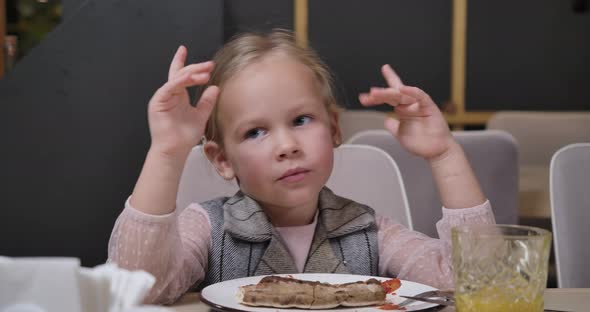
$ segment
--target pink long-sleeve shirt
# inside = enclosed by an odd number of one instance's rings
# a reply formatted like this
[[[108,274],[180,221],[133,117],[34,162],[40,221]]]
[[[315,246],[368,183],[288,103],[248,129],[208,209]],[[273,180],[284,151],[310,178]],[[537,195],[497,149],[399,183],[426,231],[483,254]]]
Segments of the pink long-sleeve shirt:
[[[151,215],[143,213],[131,206],[128,200],[123,211],[116,221],[108,246],[108,260],[130,270],[139,269],[145,270],[156,276],[156,283],[146,299],[147,303],[172,303],[197,282],[203,280],[207,268],[209,247],[211,243],[210,222],[207,212],[198,204],[193,204],[183,210],[178,210],[168,215]],[[486,202],[478,206],[460,209],[448,209],[443,207],[443,218],[436,224],[440,239],[434,239],[416,231],[412,231],[387,217],[376,216],[378,232],[379,260],[379,274],[383,276],[395,276],[401,279],[410,280],[442,288],[451,288],[453,284],[450,229],[454,226],[469,223],[495,223],[490,203]],[[305,262],[314,233],[317,217],[312,224],[304,226],[277,228],[297,267],[301,271]]]

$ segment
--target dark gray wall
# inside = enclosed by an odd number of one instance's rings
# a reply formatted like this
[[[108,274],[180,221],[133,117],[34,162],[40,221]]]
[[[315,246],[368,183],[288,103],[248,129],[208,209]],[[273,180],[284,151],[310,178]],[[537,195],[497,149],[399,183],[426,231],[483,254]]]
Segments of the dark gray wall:
[[[294,4],[292,0],[224,0],[224,38],[227,40],[239,32],[252,31],[266,31],[277,28],[293,29]]]
[[[588,91],[590,84],[590,11],[574,13],[573,4],[581,1],[529,0],[498,0],[496,1],[469,1],[468,10],[467,57],[467,82],[466,105],[469,110],[586,110],[590,109],[590,99]]]
[[[76,10],[83,6],[85,2],[90,1],[88,0],[61,0],[62,14],[62,20],[64,20],[75,14]]]
[[[590,14],[587,2],[585,12],[575,12],[574,5],[588,0],[559,1],[549,0],[530,0],[516,1],[502,0],[498,1],[469,1],[468,8],[466,107],[468,111],[517,109],[526,110],[590,110],[590,100],[586,90],[590,84]],[[406,83],[415,85],[425,90],[441,105],[449,99],[451,46],[452,0],[386,0],[352,1],[323,0],[309,2],[309,36],[311,45],[316,48],[335,72],[344,106],[350,108],[361,108],[356,96],[372,85],[385,85],[379,74],[379,66],[386,62],[392,64]],[[390,109],[383,105],[381,109]]]
[[[406,84],[418,86],[426,91],[440,104],[449,99],[450,73],[451,0],[380,0],[358,1],[323,0],[321,1],[309,1],[309,36],[311,46],[317,49],[328,64],[335,72],[342,99],[342,105],[348,108],[361,108],[358,98],[358,92],[366,92],[370,86],[386,86],[380,72],[381,64],[390,63]],[[382,106],[377,109],[392,110],[387,106]]]
[[[146,113],[147,104],[154,91],[166,80],[168,65],[179,44],[185,44],[189,51],[189,63],[209,59],[223,41],[223,3],[215,0],[192,0],[152,1],[99,0],[86,2],[51,33],[18,64],[0,83],[0,102],[3,109],[0,119],[2,141],[1,166],[2,207],[0,211],[0,254],[14,256],[35,255],[80,257],[84,265],[93,265],[105,261],[107,242],[115,220],[132,189],[144,159],[149,143]]]
[[[187,45],[190,63],[209,59],[225,40],[238,31],[263,31],[278,27],[293,29],[293,1],[240,1],[192,0],[156,1],[96,0],[63,1],[65,13],[62,23],[22,60],[0,83],[0,102],[4,110],[0,118],[3,147],[1,157],[2,208],[0,212],[0,254],[14,256],[72,256],[81,258],[83,265],[91,266],[105,261],[109,234],[126,198],[130,195],[142,165],[149,143],[146,110],[151,95],[165,81],[170,60],[179,44]]]

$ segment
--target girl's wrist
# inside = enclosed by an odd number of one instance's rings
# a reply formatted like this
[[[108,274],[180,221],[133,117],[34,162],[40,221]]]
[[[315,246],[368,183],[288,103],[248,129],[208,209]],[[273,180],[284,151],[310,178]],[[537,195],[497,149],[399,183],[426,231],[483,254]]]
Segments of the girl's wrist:
[[[187,147],[179,148],[170,148],[156,145],[152,145],[148,151],[147,157],[171,167],[183,167],[186,160],[192,149]]]
[[[186,158],[191,151],[194,146],[183,144],[171,144],[166,142],[162,143],[159,143],[152,140],[148,153],[156,155],[160,155],[158,156],[161,157],[173,160],[174,159],[181,159]]]
[[[458,208],[472,207],[480,204],[485,201],[485,197],[461,145],[453,139],[446,152],[434,159],[430,160],[431,169],[444,207],[451,209]]]
[[[448,140],[447,147],[443,152],[433,157],[426,159],[432,167],[439,166],[446,162],[450,159],[456,158],[456,155],[463,153],[462,147],[461,147],[451,135]]]

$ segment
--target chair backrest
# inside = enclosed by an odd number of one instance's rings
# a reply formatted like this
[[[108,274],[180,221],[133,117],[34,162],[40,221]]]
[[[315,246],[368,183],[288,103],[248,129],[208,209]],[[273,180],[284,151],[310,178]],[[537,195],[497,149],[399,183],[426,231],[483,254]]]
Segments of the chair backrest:
[[[342,136],[342,142],[346,142],[351,137],[358,132],[365,130],[378,129],[382,129],[387,115],[386,113],[373,110],[363,109],[365,110],[346,110],[339,113],[339,123]]]
[[[500,131],[454,131],[453,135],[464,150],[485,193],[492,205],[497,222],[505,224],[516,224],[518,220],[518,175],[517,150],[515,141],[508,133]],[[404,182],[408,198],[413,221],[413,228],[432,237],[437,237],[436,223],[442,216],[441,208],[442,204],[434,181],[430,167],[427,161],[406,151],[394,137],[387,130],[371,130],[358,133],[346,143],[371,145],[381,148],[390,154],[399,166]]]
[[[218,174],[213,166],[207,158],[201,144],[194,147],[189,155],[182,173],[177,196],[177,207],[183,209],[192,203],[199,203],[219,197],[224,196],[230,196],[236,193],[239,188],[235,180],[228,181],[224,179]]]
[[[392,157],[382,150],[373,146],[363,145],[352,145],[344,144],[335,150],[334,167],[332,174],[327,182],[327,186],[339,195],[370,206],[380,215],[389,217],[413,230],[412,218],[404,185],[400,171]]]
[[[549,218],[551,214],[549,183],[549,167],[551,158],[558,149],[569,144],[580,142],[590,142],[590,112],[506,111],[499,111],[492,116],[487,124],[488,129],[495,129],[507,131],[517,140],[519,154],[519,207],[521,218]]]
[[[335,193],[371,207],[380,215],[390,217],[411,229],[412,223],[408,202],[400,172],[394,160],[384,151],[372,146],[344,144],[334,150],[334,168],[326,185]],[[191,203],[201,202],[221,196],[232,196],[239,188],[234,181],[229,182],[221,178],[209,162],[204,153],[201,146],[197,146],[191,151],[182,174],[177,197],[177,207],[183,209]]]
[[[557,150],[566,145],[579,142],[590,142],[590,112],[534,112],[512,111],[499,111],[492,116],[486,125],[488,129],[504,130],[510,133],[516,140],[519,146],[519,160],[521,165],[526,166],[549,166],[551,158]]]
[[[557,151],[551,160],[550,169],[550,190],[552,221],[555,249],[558,282],[558,286],[562,288],[575,288],[590,287],[590,272],[587,267],[588,259],[590,259],[590,245],[588,241],[590,230],[588,223],[590,216],[590,143],[580,143],[566,146]]]

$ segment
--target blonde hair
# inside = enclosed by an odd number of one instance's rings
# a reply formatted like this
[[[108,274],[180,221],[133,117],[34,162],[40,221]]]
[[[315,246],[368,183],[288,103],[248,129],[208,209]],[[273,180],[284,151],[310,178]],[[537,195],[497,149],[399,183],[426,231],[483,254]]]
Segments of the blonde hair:
[[[314,50],[298,46],[291,31],[276,29],[267,34],[248,33],[237,36],[224,45],[215,55],[213,59],[215,66],[208,85],[216,85],[223,91],[223,85],[248,65],[255,63],[271,53],[282,52],[300,62],[311,70],[320,86],[320,91],[324,99],[324,103],[328,113],[337,115],[339,110],[337,106],[333,79],[327,66],[320,58]],[[218,118],[218,106],[215,106],[207,123],[205,131],[205,140],[215,141],[222,146],[223,140]],[[340,138],[336,138],[335,146],[339,144]],[[334,127],[338,127],[337,118]]]

